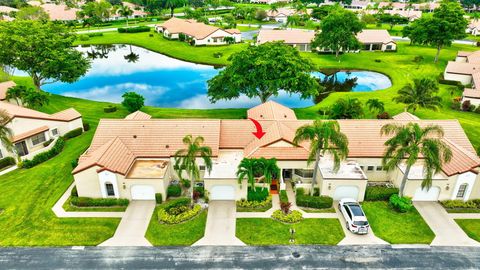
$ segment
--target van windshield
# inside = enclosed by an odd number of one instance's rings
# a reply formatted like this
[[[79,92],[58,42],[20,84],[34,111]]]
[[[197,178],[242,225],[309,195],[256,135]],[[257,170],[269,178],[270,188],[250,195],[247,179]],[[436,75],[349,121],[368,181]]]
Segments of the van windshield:
[[[368,225],[368,221],[354,221],[353,224],[359,226],[364,226]]]

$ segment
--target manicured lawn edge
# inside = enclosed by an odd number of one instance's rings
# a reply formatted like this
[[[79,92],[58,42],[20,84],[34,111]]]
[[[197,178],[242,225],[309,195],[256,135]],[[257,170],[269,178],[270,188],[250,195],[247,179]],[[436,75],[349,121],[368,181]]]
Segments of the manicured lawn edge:
[[[455,219],[456,222],[467,235],[478,242],[480,242],[480,219]]]

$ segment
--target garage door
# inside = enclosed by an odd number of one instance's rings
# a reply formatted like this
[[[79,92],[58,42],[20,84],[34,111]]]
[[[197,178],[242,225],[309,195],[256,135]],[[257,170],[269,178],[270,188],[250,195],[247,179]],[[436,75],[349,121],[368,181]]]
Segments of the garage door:
[[[440,188],[438,187],[432,187],[427,191],[426,189],[422,189],[421,187],[419,188],[417,188],[413,198],[414,201],[438,201],[438,199],[440,192]]]
[[[217,186],[213,186],[211,189],[210,194],[210,200],[235,200],[235,187],[230,185],[221,185]]]
[[[338,186],[335,190],[333,198],[335,200],[339,200],[347,198],[352,198],[350,199],[358,200],[358,196],[359,190],[357,186]]]
[[[131,187],[131,192],[132,200],[155,200],[155,191],[153,187],[149,185],[135,185]]]

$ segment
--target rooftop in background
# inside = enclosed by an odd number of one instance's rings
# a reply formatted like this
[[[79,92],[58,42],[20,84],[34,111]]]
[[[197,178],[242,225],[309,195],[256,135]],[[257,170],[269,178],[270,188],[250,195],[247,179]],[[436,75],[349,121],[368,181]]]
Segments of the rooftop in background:
[[[357,34],[357,39],[362,43],[380,43],[385,44],[390,43],[394,43],[394,42],[387,30],[381,29],[365,29],[361,31],[361,32]]]
[[[137,159],[132,166],[128,174],[127,178],[143,178],[148,179],[163,178],[168,168],[169,160],[153,159]]]
[[[50,20],[67,21],[76,20],[77,18],[76,12],[80,10],[76,8],[71,8],[64,4],[43,4],[39,6],[42,7],[49,16]]]
[[[8,89],[14,86],[16,86],[16,83],[12,81],[7,81],[5,82],[1,82],[0,85],[0,100],[5,100]]]
[[[158,26],[168,30],[169,33],[174,34],[182,33],[199,39],[203,39],[207,37],[218,30],[222,30],[228,33],[233,32],[239,32],[232,29],[228,29],[224,30],[217,27],[205,24],[192,19],[182,19],[173,17]]]
[[[308,30],[293,29],[289,30],[260,30],[257,39],[257,44],[262,44],[267,42],[278,41],[282,41],[286,44],[309,44],[313,40],[315,36],[315,32]]]
[[[0,6],[0,13],[5,13],[7,14],[13,11],[14,12],[18,11],[18,9],[7,6]]]
[[[79,112],[72,108],[64,110],[54,114],[48,114],[16,105],[5,102],[0,102],[0,110],[5,110],[10,117],[13,118],[17,117],[38,119],[60,121],[71,121],[78,118],[82,118]]]

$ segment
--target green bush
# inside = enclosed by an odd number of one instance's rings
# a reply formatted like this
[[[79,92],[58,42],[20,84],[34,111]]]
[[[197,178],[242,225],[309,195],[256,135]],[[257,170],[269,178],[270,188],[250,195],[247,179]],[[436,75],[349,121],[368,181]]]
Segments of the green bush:
[[[162,199],[162,194],[160,193],[156,193],[155,195],[155,199],[157,204],[161,204],[163,200]]]
[[[172,200],[169,201],[164,204],[163,208],[168,212],[171,208],[175,208],[180,206],[189,205],[191,204],[191,199],[189,198],[183,197],[185,198],[180,198]]]
[[[167,189],[167,197],[179,197],[181,194],[181,187],[178,185],[169,185]]]
[[[150,32],[150,27],[146,26],[136,26],[138,27],[123,28],[119,28],[117,29],[119,33],[133,33],[146,32]]]
[[[83,133],[83,129],[81,128],[77,128],[75,129],[74,129],[66,133],[66,134],[62,137],[66,140],[76,137],[82,134]]]
[[[25,159],[22,163],[22,167],[25,168],[31,168],[52,158],[59,154],[63,149],[65,143],[64,139],[60,138],[58,138],[54,145],[51,149],[47,151],[34,156],[32,160]]]
[[[315,187],[314,189],[313,196],[319,196],[320,195],[320,191],[318,187]]]
[[[368,201],[388,201],[390,197],[394,194],[398,194],[399,190],[399,189],[394,187],[376,186],[367,186],[365,193],[365,200]]]
[[[248,188],[247,195],[247,200],[250,201],[256,201],[260,202],[265,201],[265,200],[269,195],[269,193],[267,188],[257,188],[254,190],[253,190],[250,188]]]
[[[0,169],[2,169],[9,166],[14,165],[16,164],[15,159],[12,157],[6,157],[1,159],[0,160]]]
[[[285,214],[281,211],[283,210],[278,210],[274,211],[271,217],[276,220],[287,223],[296,223],[300,222],[303,218],[303,217],[300,211],[294,210],[287,214]]]
[[[331,197],[325,196],[315,196],[303,195],[303,188],[300,192],[297,188],[296,201],[297,206],[320,209],[329,208],[331,208],[333,203],[333,199]]]
[[[87,35],[81,34],[83,35],[78,35],[78,39],[81,41],[87,41],[91,38]]]
[[[396,211],[404,213],[410,211],[413,207],[413,205],[411,199],[407,197],[400,197],[396,194],[393,194],[390,198],[389,200],[390,204]]]
[[[78,194],[76,186],[75,185],[71,191],[71,197],[78,197]]]
[[[288,198],[286,190],[281,190],[280,193],[280,202],[286,202],[284,203],[288,202]]]
[[[46,141],[43,143],[43,146],[46,147],[50,145],[53,141],[55,139],[50,139]]]
[[[263,201],[250,201],[243,199],[239,201],[236,202],[236,206],[238,207],[245,208],[264,208],[270,206],[271,206],[272,197],[270,196],[269,196]]]
[[[99,207],[120,206],[128,206],[130,200],[126,199],[104,198],[99,198],[77,197],[71,197],[71,204],[80,207]]]
[[[107,113],[111,113],[117,111],[117,107],[112,105],[111,105],[104,107],[104,112]]]
[[[158,210],[158,218],[160,222],[167,224],[177,224],[191,219],[196,216],[200,213],[202,209],[200,205],[194,205],[194,207],[188,210],[182,212],[176,215],[175,215],[168,213],[166,209],[162,208]]]
[[[83,128],[85,132],[89,130],[90,130],[90,126],[89,123],[83,123]]]
[[[180,180],[182,185],[186,188],[187,188],[187,189],[191,187],[191,181],[187,179],[182,179]]]
[[[204,187],[194,187],[194,191],[200,192],[199,193],[199,197],[201,198],[205,196],[205,191]]]
[[[480,201],[476,200],[463,201],[461,200],[446,200],[439,202],[446,208],[450,208],[454,209],[463,208],[475,208],[479,207],[479,204],[475,202],[480,202]]]
[[[94,37],[103,36],[103,33],[101,32],[95,32],[93,33],[88,33],[88,37]]]
[[[76,168],[78,165],[79,158],[78,160],[78,158],[76,159],[71,161],[71,163],[72,169]]]
[[[297,188],[296,191],[296,196],[300,196],[305,195],[305,189],[303,188]]]

